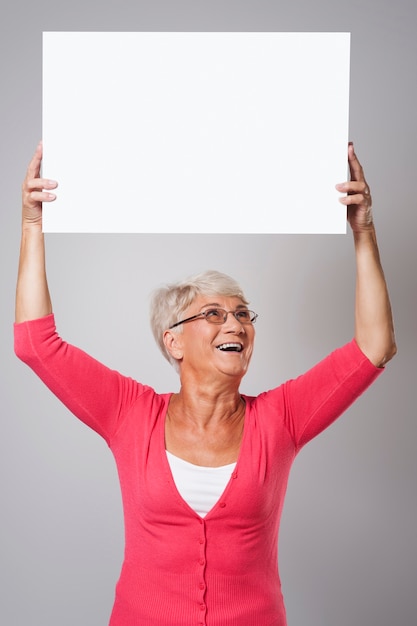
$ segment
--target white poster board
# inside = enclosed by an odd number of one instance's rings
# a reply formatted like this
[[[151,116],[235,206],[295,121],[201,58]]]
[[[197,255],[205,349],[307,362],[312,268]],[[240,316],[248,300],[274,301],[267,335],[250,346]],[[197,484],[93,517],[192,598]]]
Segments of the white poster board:
[[[44,232],[129,233],[346,233],[346,210],[340,203],[334,185],[347,179],[347,159],[350,39],[349,33],[101,32],[48,32],[43,34],[43,107],[44,175],[59,182],[57,202],[44,207]]]

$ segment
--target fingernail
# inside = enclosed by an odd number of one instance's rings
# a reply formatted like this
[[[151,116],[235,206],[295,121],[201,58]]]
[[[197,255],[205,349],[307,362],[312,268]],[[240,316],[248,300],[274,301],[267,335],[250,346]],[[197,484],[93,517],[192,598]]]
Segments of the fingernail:
[[[52,193],[48,193],[48,198],[52,200],[56,199],[56,195]]]
[[[49,184],[47,185],[51,187],[55,187],[59,184],[57,182],[53,180],[49,180],[47,184]]]

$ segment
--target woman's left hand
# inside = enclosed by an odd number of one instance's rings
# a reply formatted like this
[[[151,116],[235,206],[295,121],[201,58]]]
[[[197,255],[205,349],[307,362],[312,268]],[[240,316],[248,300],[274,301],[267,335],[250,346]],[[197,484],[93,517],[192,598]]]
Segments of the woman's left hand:
[[[348,207],[347,212],[347,218],[353,231],[358,233],[371,230],[373,226],[372,207],[372,200],[369,187],[364,176],[363,168],[357,158],[354,150],[353,143],[349,143],[348,150],[348,158],[350,173],[350,181],[336,185],[336,189],[341,192],[347,193],[347,196],[340,198],[340,202]]]

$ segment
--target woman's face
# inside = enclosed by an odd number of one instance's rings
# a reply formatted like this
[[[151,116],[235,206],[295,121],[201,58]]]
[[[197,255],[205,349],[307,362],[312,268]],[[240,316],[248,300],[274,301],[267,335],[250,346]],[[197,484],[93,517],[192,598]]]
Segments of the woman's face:
[[[182,376],[185,372],[193,371],[198,375],[204,375],[205,379],[211,376],[218,377],[219,375],[242,378],[248,368],[253,350],[255,331],[253,324],[242,324],[230,312],[224,324],[216,324],[210,323],[203,317],[194,320],[184,324],[182,333],[177,334],[175,338],[178,351],[176,358],[179,358]],[[196,297],[184,315],[183,320],[208,309],[217,307],[229,311],[234,311],[247,308],[239,297],[211,296],[200,295]]]

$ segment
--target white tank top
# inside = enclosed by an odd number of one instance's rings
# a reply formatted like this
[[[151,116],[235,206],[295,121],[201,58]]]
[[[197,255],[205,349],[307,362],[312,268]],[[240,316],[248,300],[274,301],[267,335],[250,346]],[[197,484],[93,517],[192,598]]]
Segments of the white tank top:
[[[181,459],[166,451],[167,457],[176,487],[182,497],[187,503],[200,517],[204,517],[213,507],[220,498],[235,468],[236,463],[218,467],[210,467],[198,466]]]

